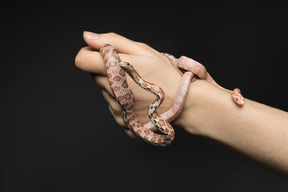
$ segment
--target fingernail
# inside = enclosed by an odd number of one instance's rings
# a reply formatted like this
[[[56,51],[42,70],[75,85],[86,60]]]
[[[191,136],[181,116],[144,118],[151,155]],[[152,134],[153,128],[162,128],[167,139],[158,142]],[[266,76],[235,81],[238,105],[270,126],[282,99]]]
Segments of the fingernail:
[[[84,31],[84,36],[88,39],[95,40],[99,39],[99,35],[95,33],[87,31]]]

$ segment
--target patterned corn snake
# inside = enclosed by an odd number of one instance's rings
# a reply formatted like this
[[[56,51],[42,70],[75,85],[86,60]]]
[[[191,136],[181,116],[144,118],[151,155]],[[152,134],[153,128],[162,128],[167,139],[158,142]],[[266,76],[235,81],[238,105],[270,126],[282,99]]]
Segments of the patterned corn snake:
[[[107,75],[111,89],[114,94],[116,99],[122,108],[122,113],[124,121],[128,127],[133,133],[147,142],[157,146],[167,146],[171,144],[175,137],[175,133],[173,127],[168,123],[177,118],[182,111],[187,94],[190,82],[198,78],[204,79],[217,86],[231,93],[233,101],[240,106],[244,104],[245,99],[241,94],[239,89],[237,88],[232,91],[225,89],[216,83],[206,70],[206,68],[201,64],[187,57],[182,56],[178,59],[171,55],[164,53],[164,54],[179,73],[179,74],[183,76],[175,98],[174,99],[173,105],[169,110],[158,116],[157,109],[162,103],[165,97],[164,91],[158,86],[150,82],[144,80],[130,63],[122,61],[115,50],[108,43],[100,49],[100,53],[104,59],[107,71]],[[143,125],[140,123],[135,114],[134,101],[134,96],[126,81],[125,72],[140,86],[144,89],[154,94],[156,98],[149,107],[148,112],[149,122]],[[155,130],[159,130],[162,134],[153,133]]]

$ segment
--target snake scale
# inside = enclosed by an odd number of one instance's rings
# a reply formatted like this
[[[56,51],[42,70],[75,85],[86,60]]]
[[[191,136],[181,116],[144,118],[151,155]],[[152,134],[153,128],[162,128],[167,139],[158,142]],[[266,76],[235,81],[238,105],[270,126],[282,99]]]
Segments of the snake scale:
[[[205,79],[215,85],[231,93],[233,101],[240,106],[244,104],[245,99],[241,94],[239,89],[237,88],[232,91],[225,89],[216,83],[206,70],[204,66],[196,61],[182,55],[178,60],[172,55],[164,53],[164,54],[179,73],[179,74],[183,76],[175,98],[173,105],[169,110],[158,116],[157,109],[162,103],[165,97],[164,91],[158,86],[150,82],[144,80],[134,68],[132,65],[127,62],[123,62],[111,45],[107,44],[100,48],[100,53],[104,60],[106,67],[107,75],[111,89],[114,94],[116,99],[122,108],[122,113],[124,121],[128,127],[133,133],[147,142],[157,146],[167,146],[171,144],[175,137],[175,133],[173,127],[168,123],[175,119],[182,111],[187,94],[190,82],[198,78]],[[125,72],[140,86],[144,89],[154,94],[156,98],[149,107],[148,112],[149,122],[143,125],[139,121],[135,115],[134,98],[133,94],[126,81]],[[159,130],[162,134],[153,133],[155,130]]]

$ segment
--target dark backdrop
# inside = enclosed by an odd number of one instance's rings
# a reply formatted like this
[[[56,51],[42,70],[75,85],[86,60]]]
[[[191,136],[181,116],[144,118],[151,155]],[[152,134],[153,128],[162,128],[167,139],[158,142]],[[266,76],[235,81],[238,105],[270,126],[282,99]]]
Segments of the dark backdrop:
[[[100,33],[113,31],[137,41],[145,42],[157,50],[174,54],[176,56],[186,55],[204,64],[216,80],[226,88],[240,87],[245,97],[288,111],[286,74],[287,66],[287,25],[288,17],[284,5],[256,4],[245,4],[240,1],[197,4],[193,3],[183,4],[176,2],[166,5],[160,4],[156,5],[141,1],[122,5],[121,1],[105,3],[95,1],[61,4],[20,4],[12,3],[1,6],[1,93],[0,97],[1,163],[1,191],[108,191],[260,191],[288,191],[287,180],[233,151],[211,140],[191,135],[176,127],[176,139],[172,146],[164,148],[155,147],[140,140],[127,137],[123,131],[114,121],[101,94],[100,90],[92,81],[90,75],[77,69],[74,64],[74,59],[79,49],[86,44],[82,41],[82,31],[87,30]]]

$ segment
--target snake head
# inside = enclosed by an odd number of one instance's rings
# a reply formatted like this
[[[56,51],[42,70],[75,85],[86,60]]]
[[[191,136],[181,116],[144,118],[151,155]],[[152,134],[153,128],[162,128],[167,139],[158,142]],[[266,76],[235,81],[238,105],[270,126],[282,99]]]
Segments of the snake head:
[[[122,61],[120,62],[119,63],[120,67],[132,78],[135,82],[139,84],[141,82],[139,81],[143,82],[143,80],[141,80],[141,76],[138,73],[134,68],[133,65],[132,65],[127,62]]]
[[[133,73],[135,70],[133,66],[127,62],[121,61],[119,64],[122,69],[128,73]]]

